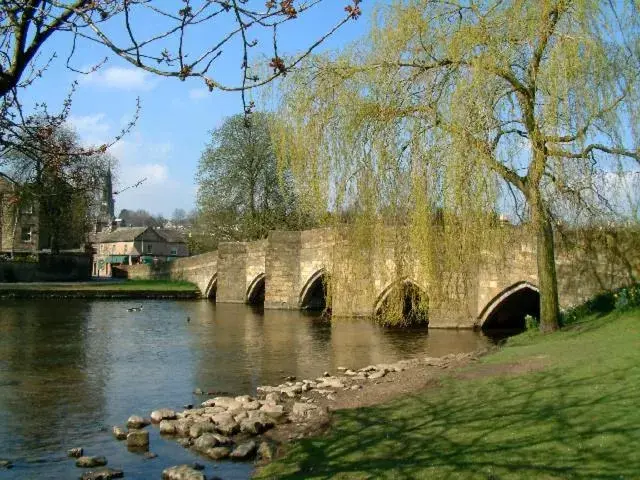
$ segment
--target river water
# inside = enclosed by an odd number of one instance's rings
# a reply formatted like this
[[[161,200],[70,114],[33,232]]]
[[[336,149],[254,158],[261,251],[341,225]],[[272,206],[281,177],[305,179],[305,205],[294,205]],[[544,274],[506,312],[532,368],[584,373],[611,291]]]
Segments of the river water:
[[[387,362],[424,355],[435,356],[474,350],[488,344],[489,340],[477,332],[444,330],[385,330],[366,320],[337,319],[330,322],[317,316],[297,312],[268,310],[263,312],[244,305],[218,305],[204,301],[145,301],[141,312],[128,312],[127,308],[137,304],[131,301],[64,300],[2,300],[0,304],[0,459],[12,460],[14,468],[0,471],[1,479],[78,478],[82,472],[66,454],[68,448],[83,447],[87,455],[106,455],[110,467],[124,469],[126,479],[159,479],[164,468],[177,464],[198,461],[206,465],[205,474],[226,479],[245,479],[251,475],[252,464],[208,461],[162,437],[152,427],[150,450],[159,456],[149,461],[139,454],[128,452],[124,443],[116,441],[111,434],[111,426],[124,423],[131,414],[147,415],[160,406],[181,409],[184,404],[196,404],[207,398],[193,395],[194,389],[238,394],[253,393],[258,385],[282,383],[283,376],[295,375],[299,378],[314,378],[339,366],[358,368],[369,364]]]

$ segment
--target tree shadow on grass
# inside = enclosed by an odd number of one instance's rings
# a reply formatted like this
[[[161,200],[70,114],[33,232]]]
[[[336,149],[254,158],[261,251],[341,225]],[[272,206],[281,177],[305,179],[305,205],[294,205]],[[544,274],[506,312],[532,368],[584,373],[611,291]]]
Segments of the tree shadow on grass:
[[[538,479],[615,479],[640,477],[640,409],[640,366],[632,366],[593,373],[587,367],[569,378],[561,369],[553,369],[520,377],[495,378],[490,381],[451,382],[443,390],[423,392],[386,405],[338,412],[336,424],[328,437],[304,440],[295,445],[289,455],[278,464],[261,472],[261,477],[285,479],[318,478],[469,479]]]

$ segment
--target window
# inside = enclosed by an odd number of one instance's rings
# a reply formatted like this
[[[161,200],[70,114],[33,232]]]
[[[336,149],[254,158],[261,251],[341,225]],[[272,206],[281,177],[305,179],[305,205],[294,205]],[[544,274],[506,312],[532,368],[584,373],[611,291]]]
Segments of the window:
[[[146,247],[146,253],[152,253],[152,244],[147,244]]]
[[[20,210],[22,214],[26,214],[30,215],[33,214],[33,204],[31,203],[27,203],[23,205],[22,206]]]
[[[177,255],[178,251],[177,253],[177,247],[172,247],[171,249],[171,253],[169,254],[173,255]]]
[[[23,227],[21,231],[21,238],[22,242],[31,242],[32,240],[32,227]]]

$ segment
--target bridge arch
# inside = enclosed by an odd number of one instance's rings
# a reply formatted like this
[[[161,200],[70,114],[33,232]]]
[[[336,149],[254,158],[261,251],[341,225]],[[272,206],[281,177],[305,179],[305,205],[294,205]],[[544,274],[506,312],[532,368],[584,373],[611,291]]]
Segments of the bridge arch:
[[[255,277],[249,286],[246,293],[246,303],[253,305],[263,305],[265,297],[265,280],[266,278],[265,273],[261,273]]]
[[[217,271],[211,278],[208,283],[204,292],[204,297],[215,301],[216,299],[217,287]]]
[[[425,290],[416,282],[408,277],[404,279],[392,282],[378,296],[375,303],[373,312],[376,317],[384,314],[386,308],[390,308],[390,304],[393,295],[399,294],[402,302],[402,316],[404,320],[409,323],[424,323],[428,324],[428,297]]]
[[[540,314],[540,308],[539,301],[540,299],[538,287],[526,281],[522,281],[514,284],[505,289],[488,302],[479,315],[479,325],[484,330],[523,330],[526,328],[525,323],[525,316],[529,315],[539,318]]]
[[[298,305],[300,309],[307,310],[325,310],[327,307],[328,294],[327,289],[329,278],[328,274],[325,268],[321,268],[311,275],[300,292]]]

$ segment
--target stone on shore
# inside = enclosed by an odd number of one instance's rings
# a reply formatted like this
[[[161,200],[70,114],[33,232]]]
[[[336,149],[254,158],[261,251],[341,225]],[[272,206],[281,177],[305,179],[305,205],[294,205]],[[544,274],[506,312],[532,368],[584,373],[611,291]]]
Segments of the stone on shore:
[[[249,441],[239,445],[231,452],[230,457],[235,460],[246,460],[252,458],[256,451],[257,446],[255,441]]]
[[[162,420],[159,425],[159,430],[161,434],[172,435],[176,434],[176,421],[174,420]]]
[[[127,421],[127,427],[130,428],[137,429],[144,428],[145,426],[149,425],[149,421],[140,416],[136,415],[131,415]]]
[[[274,423],[272,419],[267,416],[264,413],[262,417],[255,416],[245,419],[240,422],[240,431],[247,434],[254,435],[258,435],[273,427]]]
[[[294,403],[292,409],[290,417],[292,421],[297,421],[302,422],[310,420],[318,420],[323,418],[327,416],[327,410],[318,406],[313,404],[301,403]]]
[[[343,388],[344,384],[340,378],[336,377],[328,377],[324,378],[320,378],[321,382],[317,386],[317,388],[323,389],[321,388]]]
[[[235,399],[237,402],[244,403],[248,403],[254,401],[253,397],[252,397],[249,395],[243,395],[239,396],[236,396]]]
[[[206,480],[206,477],[202,473],[188,465],[180,465],[167,468],[162,472],[162,480]]]
[[[218,446],[220,444],[217,435],[210,433],[204,433],[196,439],[193,444],[195,450],[203,452],[210,448]]]
[[[77,448],[72,448],[67,451],[67,453],[68,457],[77,458],[81,457],[83,454],[83,448],[81,447],[75,447]]]
[[[262,460],[266,462],[270,462],[273,458],[273,450],[269,443],[265,441],[260,443],[257,452],[257,457]]]
[[[166,408],[161,409],[155,410],[150,415],[152,422],[158,423],[164,420],[172,420],[176,418],[176,411]]]
[[[114,436],[117,440],[125,440],[127,437],[127,431],[123,428],[119,426],[113,426],[112,431],[112,432]]]
[[[190,418],[183,419],[177,420],[175,424],[176,434],[183,437],[189,436],[191,426],[194,424],[194,421]]]
[[[203,433],[211,433],[216,431],[216,426],[212,422],[208,421],[200,421],[195,423],[190,427],[189,432],[189,436],[192,438],[196,438],[200,437]]]
[[[280,396],[279,392],[269,392],[265,397],[265,403],[276,404],[281,401],[280,400]]]
[[[76,461],[76,466],[82,468],[91,468],[103,466],[107,465],[107,461],[106,457],[102,456],[80,456]]]
[[[233,419],[232,415],[226,413],[222,413],[212,417],[212,421],[216,424],[216,430],[220,433],[224,435],[232,435],[239,432],[240,428],[237,422]]]
[[[386,375],[386,371],[384,370],[378,370],[369,374],[368,377],[371,380],[379,379],[384,377]]]
[[[210,448],[203,452],[206,455],[213,460],[221,460],[225,458],[228,458],[231,452],[230,448],[222,446],[214,447]]]
[[[145,430],[131,430],[127,435],[127,447],[140,448],[148,447],[149,443],[149,432]]]
[[[122,470],[109,468],[100,468],[100,469],[88,471],[84,472],[80,478],[82,480],[109,480],[119,478],[123,478],[124,474]]]
[[[265,403],[260,409],[259,411],[263,412],[267,415],[275,420],[279,420],[283,418],[285,414],[284,407],[283,405]]]

